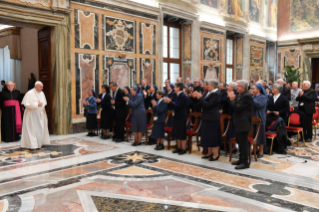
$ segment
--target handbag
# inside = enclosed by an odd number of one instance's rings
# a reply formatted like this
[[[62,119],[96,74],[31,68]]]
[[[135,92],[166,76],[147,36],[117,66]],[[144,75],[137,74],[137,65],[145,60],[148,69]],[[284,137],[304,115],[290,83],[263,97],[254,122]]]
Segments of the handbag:
[[[84,109],[84,117],[88,118],[87,117],[89,116],[89,113],[87,109]]]

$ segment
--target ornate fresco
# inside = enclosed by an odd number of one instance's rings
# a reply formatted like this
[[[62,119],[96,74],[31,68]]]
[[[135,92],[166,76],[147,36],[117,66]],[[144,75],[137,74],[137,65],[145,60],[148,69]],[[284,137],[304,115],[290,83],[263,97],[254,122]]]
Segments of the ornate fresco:
[[[250,66],[261,67],[263,67],[263,56],[264,58],[263,50],[265,50],[261,47],[259,47],[251,45],[250,48]]]
[[[298,68],[300,67],[301,55],[301,50],[297,50],[293,49],[295,50],[288,50],[284,52],[284,67],[287,66],[292,66],[294,68]]]
[[[192,0],[192,3],[195,4],[202,4],[206,6],[213,7],[211,8],[216,8],[217,10],[218,6],[218,0]]]
[[[204,65],[203,68],[203,77],[205,81],[209,81],[210,80],[215,79],[219,81],[220,68],[219,66],[209,65]]]
[[[103,79],[103,83],[108,84],[113,81],[113,82],[117,82],[118,86],[122,88],[125,86],[131,86],[136,85],[136,59],[134,58],[122,58],[114,56],[104,56],[104,68]]]
[[[236,66],[238,67],[242,67],[243,65],[243,39],[242,37],[238,37],[237,39],[236,37]]]
[[[89,89],[94,89],[98,94],[99,88],[99,55],[83,54],[76,53],[75,55],[76,77],[76,114],[83,114],[84,112],[83,104],[87,95],[88,97],[87,92]]]
[[[262,74],[263,76],[263,70],[261,69],[251,69],[250,72],[250,81],[255,81],[255,82],[261,79],[263,79]]]
[[[268,0],[268,27],[277,28],[277,4],[278,6],[277,0]]]
[[[237,68],[236,71],[236,80],[241,80],[243,78],[242,73],[242,69]]]
[[[228,14],[234,15],[235,22],[236,21],[237,21],[244,16],[243,11],[243,0],[228,0]]]
[[[203,49],[202,51],[203,61],[210,61],[219,62],[220,60],[220,41],[219,39],[215,39],[207,37],[203,37],[202,40],[203,44]]]
[[[183,61],[191,61],[191,24],[184,24],[183,27]]]
[[[98,14],[85,11],[78,10],[74,10],[74,16],[75,38],[75,48],[93,49],[97,49],[99,48],[98,37]]]
[[[249,19],[252,21],[259,23],[260,19],[261,7],[261,0],[249,0]]]
[[[296,0],[290,0],[290,31],[293,32],[307,31],[311,30],[315,30],[319,29],[319,12],[318,1],[316,0],[302,0],[304,1]]]
[[[145,23],[140,23],[140,53],[143,54],[152,55],[156,55],[156,26],[154,25],[149,24]]]
[[[155,59],[147,59],[141,58],[140,61],[140,69],[141,67],[140,76],[140,80],[145,79],[147,79],[147,82],[154,84],[155,82],[155,77],[156,63]]]
[[[110,17],[103,15],[104,29],[103,34],[104,40],[103,38],[104,44],[104,50],[113,51],[122,51],[135,53],[135,44],[136,40],[135,35],[135,22],[130,20],[119,19],[114,17]]]

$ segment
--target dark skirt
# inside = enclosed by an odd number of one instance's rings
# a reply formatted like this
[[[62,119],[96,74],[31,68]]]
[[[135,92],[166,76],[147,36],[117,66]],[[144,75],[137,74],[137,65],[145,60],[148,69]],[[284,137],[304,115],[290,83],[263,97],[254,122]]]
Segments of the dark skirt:
[[[107,111],[103,110],[101,111],[100,124],[100,128],[105,130],[109,129],[112,129],[113,127],[113,115],[112,111]]]
[[[147,122],[146,113],[142,114],[144,115],[132,115],[131,121],[132,125],[132,132],[138,133],[139,132],[146,132],[147,130]]]
[[[234,122],[230,121],[229,130],[228,128],[227,135],[227,139],[225,140],[230,141],[230,139],[235,138],[235,133],[233,123]],[[226,119],[225,126],[224,130],[225,129],[226,131],[228,122]]]
[[[186,130],[186,121],[184,120],[179,120],[173,119],[173,123],[172,136],[174,138],[177,140],[186,140],[187,135],[186,132],[187,128]]]
[[[260,127],[259,133],[257,138],[257,142],[255,142],[259,145],[266,145],[266,138],[265,131],[265,127],[266,126],[262,125]],[[257,126],[259,125],[254,125],[254,138],[257,132]]]
[[[89,114],[87,118],[86,127],[87,130],[96,130],[98,127],[97,114]]]
[[[201,146],[204,147],[218,147],[222,144],[222,140],[221,129],[220,121],[208,121],[204,120],[203,119],[202,124],[200,131],[201,141]]]
[[[164,131],[165,125],[164,123],[160,123],[154,122],[152,133],[151,137],[154,138],[158,139],[162,139],[165,138],[165,133]]]

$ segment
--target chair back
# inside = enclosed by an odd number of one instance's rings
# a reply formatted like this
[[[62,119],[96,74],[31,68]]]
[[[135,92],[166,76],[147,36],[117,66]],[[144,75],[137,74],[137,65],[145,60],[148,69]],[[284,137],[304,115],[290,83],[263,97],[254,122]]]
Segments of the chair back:
[[[256,117],[252,117],[252,127],[250,133],[249,131],[249,136],[250,138],[254,138],[255,142],[258,136],[261,124],[261,119],[260,119]],[[254,123],[257,123],[257,125],[258,123],[257,130],[255,137],[254,136]]]
[[[131,115],[132,109],[129,109],[128,114],[126,118],[126,122],[127,122]]]
[[[166,125],[170,117],[172,116],[173,112],[174,111],[168,111],[166,116],[165,125]]]
[[[147,110],[146,111],[147,118],[149,113],[151,115],[149,116],[150,118],[149,122],[148,122],[151,127],[153,124],[154,114],[152,109],[149,109]]]
[[[300,126],[301,125],[300,120],[300,115],[297,113],[291,113],[289,116],[288,121],[288,125],[289,127],[291,123],[291,125],[295,125]]]
[[[313,115],[313,121],[318,122],[319,116],[319,108],[316,108],[316,111]]]
[[[202,114],[197,112],[193,112],[195,113],[189,113],[188,118],[186,125],[187,127],[189,123],[192,119],[193,117],[195,121],[194,122],[193,127],[192,125],[192,130],[195,131],[199,130],[201,126],[202,120],[201,121]],[[198,119],[200,119],[200,123],[198,123]]]
[[[221,132],[223,137],[226,136],[230,125],[231,118],[232,117],[227,114],[221,114]],[[225,126],[225,122],[227,119],[227,126]]]
[[[290,110],[289,108],[290,112],[294,111],[294,107],[291,107],[290,105]]]

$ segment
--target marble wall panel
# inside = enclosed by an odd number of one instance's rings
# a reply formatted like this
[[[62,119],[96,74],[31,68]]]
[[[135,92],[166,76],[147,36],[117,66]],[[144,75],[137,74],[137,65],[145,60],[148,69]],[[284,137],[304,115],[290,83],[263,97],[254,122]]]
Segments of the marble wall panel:
[[[74,10],[74,16],[75,38],[75,48],[94,49],[98,49],[99,47],[99,43],[98,32],[99,34],[98,25],[98,14],[80,10]]]
[[[263,67],[264,63],[263,64],[264,52],[264,48],[257,46],[251,45],[250,48],[250,66],[259,67]]]
[[[249,19],[252,21],[259,23],[260,21],[260,16],[262,9],[261,10],[262,2],[261,0],[249,0]]]
[[[220,41],[221,40],[207,37],[202,37],[202,58],[203,61],[210,61],[219,62],[220,60]]]
[[[140,54],[155,55],[156,55],[156,26],[151,24],[144,23],[140,23]]]
[[[250,81],[255,81],[255,82],[261,79],[263,79],[263,70],[261,69],[251,69],[250,72]]]
[[[147,59],[141,58],[140,61],[140,80],[145,79],[147,79],[147,82],[150,82],[151,84],[155,84],[156,60],[154,59]]]
[[[192,64],[187,63],[183,64],[183,75],[182,75],[185,80],[187,77],[191,78],[191,65]]]
[[[243,65],[243,39],[242,37],[238,37],[237,39],[236,37],[236,66],[238,67],[242,67]]]
[[[292,50],[288,50],[284,52],[284,67],[287,66],[292,66],[294,68],[298,68],[300,67],[301,57],[301,50],[293,49]]]
[[[277,28],[277,4],[278,6],[277,0],[267,0],[268,2],[268,27]]]
[[[237,68],[236,71],[236,80],[240,80],[243,79],[242,70],[242,69]]]
[[[87,95],[88,97],[87,92],[89,89],[94,89],[98,94],[99,90],[99,55],[83,54],[76,53],[75,55],[76,77],[76,114],[83,114],[84,112],[83,104]]]
[[[136,51],[135,49],[136,37],[135,33],[136,29],[136,25],[135,21],[128,20],[116,18],[117,17],[111,17],[103,15],[103,38],[104,50],[107,51],[121,51],[135,53]]]
[[[191,61],[191,24],[184,24],[183,27],[183,61]]]
[[[281,52],[278,52],[277,57],[277,78],[281,78],[282,66],[281,68],[282,58],[281,60],[282,56],[281,58]]]
[[[203,65],[202,70],[202,75],[204,80],[207,81],[214,79],[218,80],[219,82],[220,70],[220,66],[210,65]]]
[[[136,59],[134,58],[122,58],[114,56],[104,56],[104,60],[103,61],[104,65],[103,82],[103,83],[108,84],[111,82],[115,82],[122,88],[125,86],[131,86],[136,85],[137,81],[136,80]]]

